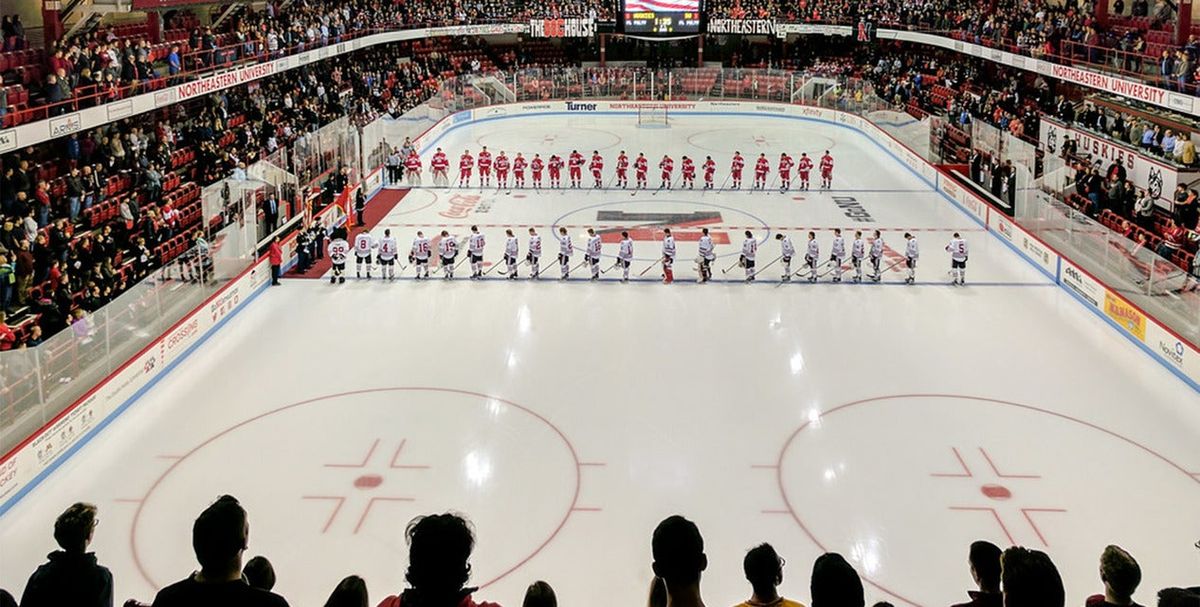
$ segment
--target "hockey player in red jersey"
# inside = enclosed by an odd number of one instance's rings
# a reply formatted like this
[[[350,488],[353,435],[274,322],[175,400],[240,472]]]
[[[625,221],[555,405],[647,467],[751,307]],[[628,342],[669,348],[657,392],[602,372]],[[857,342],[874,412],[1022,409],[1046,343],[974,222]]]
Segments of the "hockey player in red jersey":
[[[704,171],[704,190],[712,190],[714,186],[714,178],[716,167],[716,163],[710,156],[706,156],[706,159],[702,167]]]
[[[492,155],[485,145],[479,153],[477,161],[479,172],[480,183],[481,187],[486,187],[490,186],[491,178],[491,171],[493,162]]]
[[[658,166],[661,170],[661,183],[658,189],[671,189],[672,181],[672,175],[674,167],[674,160],[668,155],[664,155]]]
[[[604,164],[603,159],[599,152],[594,150],[589,165],[589,170],[590,170],[594,180],[594,188],[599,189],[603,187],[602,176],[602,172]]]
[[[646,189],[648,168],[648,162],[643,153],[639,153],[634,165],[636,176],[636,188]]]
[[[627,187],[627,173],[629,165],[629,160],[624,150],[622,150],[619,155],[616,162],[616,174],[618,186],[623,189]]]
[[[431,161],[431,167],[433,174],[433,180],[435,185],[449,187],[449,182],[447,173],[449,164],[445,153],[438,147]]]
[[[563,160],[558,156],[552,154],[547,165],[548,167],[550,183],[552,188],[559,188],[561,184],[561,171],[564,165]]]
[[[808,190],[810,180],[809,176],[813,166],[812,160],[808,157],[806,153],[802,153],[798,163],[798,173],[801,183],[801,189]]]
[[[513,170],[515,185],[518,188],[524,188],[526,183],[525,178],[525,172],[528,165],[527,161],[519,151],[513,161]]]
[[[756,161],[755,170],[754,189],[764,189],[767,182],[767,177],[770,171],[770,163],[763,152]]]
[[[460,175],[458,183],[459,187],[469,187],[469,183],[474,165],[474,159],[469,151],[465,151],[460,157],[459,164]]]
[[[503,150],[497,156],[494,163],[496,171],[497,183],[498,188],[507,188],[508,184],[508,176],[511,164],[509,159]]]
[[[828,150],[826,150],[824,155],[821,157],[819,166],[822,180],[822,187],[828,189],[832,187],[832,176],[834,165],[834,161]]]
[[[745,166],[745,161],[740,152],[735,151],[731,164],[731,175],[733,183],[733,189],[738,189],[741,187],[743,171]]]
[[[683,183],[687,185],[688,189],[694,189],[695,174],[696,168],[692,159],[687,156],[683,156],[681,163],[681,175]]]
[[[404,164],[406,172],[406,177],[410,187],[420,186],[420,175],[422,164],[420,158],[414,151],[405,160]]]
[[[585,163],[584,158],[577,150],[573,150],[569,157],[568,162],[570,184],[572,188],[577,188],[581,186],[581,182],[582,168]]]
[[[785,191],[790,187],[791,179],[791,170],[795,164],[793,160],[786,152],[781,154],[778,166],[781,192]]]
[[[542,181],[543,171],[545,164],[544,162],[536,152],[530,166],[532,174],[533,185],[535,189],[542,189]]]

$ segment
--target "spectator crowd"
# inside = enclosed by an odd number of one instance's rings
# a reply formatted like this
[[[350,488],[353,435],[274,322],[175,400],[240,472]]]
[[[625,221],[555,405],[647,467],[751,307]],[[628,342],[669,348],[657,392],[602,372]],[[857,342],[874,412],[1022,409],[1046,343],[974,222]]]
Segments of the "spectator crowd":
[[[288,600],[273,591],[277,575],[270,561],[260,555],[244,562],[250,535],[249,515],[236,498],[225,494],[199,514],[193,525],[192,546],[200,569],[158,591],[150,607],[191,607],[225,605],[244,607],[287,607]],[[471,581],[471,557],[477,542],[470,521],[456,512],[419,516],[408,523],[404,535],[408,548],[405,589],[383,591],[384,598],[371,601],[366,581],[357,575],[347,576],[332,589],[324,607],[500,607],[497,603],[477,599]],[[112,574],[88,548],[99,522],[96,505],[76,502],[55,521],[54,537],[60,548],[31,575],[22,595],[20,607],[112,607],[114,599]],[[966,551],[966,567],[976,586],[967,592],[968,600],[953,607],[1066,607],[1066,591],[1056,565],[1045,552],[1014,546],[1003,549],[987,541],[974,541]],[[701,607],[717,603],[705,599],[701,583],[709,568],[704,539],[696,523],[675,514],[661,521],[649,537],[652,577],[646,602],[651,607]],[[853,565],[838,553],[821,554],[812,564],[808,598],[810,607],[866,607],[863,582]],[[1109,544],[1098,557],[1097,593],[1075,603],[1084,607],[1140,607],[1135,599],[1143,574],[1133,554]],[[785,561],[769,543],[758,544],[745,552],[742,572],[748,584],[748,598],[734,607],[804,607],[798,600],[781,596]],[[1200,586],[1164,588],[1155,592],[1157,607],[1200,607]],[[537,581],[529,585],[522,602],[523,607],[557,607],[558,598],[549,582]],[[12,594],[0,589],[0,607],[17,606]],[[594,605],[600,597],[582,597],[576,601]],[[125,607],[144,606],[137,599],[128,599]],[[879,602],[874,607],[891,607],[891,603]]]

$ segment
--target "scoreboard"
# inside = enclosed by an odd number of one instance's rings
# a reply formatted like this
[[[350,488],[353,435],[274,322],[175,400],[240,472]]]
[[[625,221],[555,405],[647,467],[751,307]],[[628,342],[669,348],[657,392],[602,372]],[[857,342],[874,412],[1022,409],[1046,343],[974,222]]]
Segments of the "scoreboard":
[[[623,31],[627,34],[671,35],[699,34],[701,23],[701,0],[622,0]]]

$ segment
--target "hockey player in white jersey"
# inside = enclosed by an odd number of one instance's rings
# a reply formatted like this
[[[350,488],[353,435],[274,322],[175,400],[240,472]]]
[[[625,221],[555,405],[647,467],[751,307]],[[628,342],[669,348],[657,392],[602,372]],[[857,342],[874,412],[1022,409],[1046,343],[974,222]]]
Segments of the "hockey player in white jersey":
[[[517,238],[511,229],[506,229],[506,240],[504,252],[504,260],[506,264],[506,273],[509,280],[517,280],[517,257],[519,253],[519,243]]]
[[[669,227],[663,230],[662,253],[662,260],[663,280],[664,284],[670,284],[674,281],[673,272],[673,265],[676,255],[676,243]]]
[[[394,280],[395,276],[395,267],[397,252],[398,249],[396,239],[391,236],[390,229],[385,229],[384,237],[379,240],[378,245],[378,260],[381,267],[381,274],[384,279],[390,280]]]
[[[905,251],[905,258],[908,274],[905,282],[910,285],[915,283],[915,273],[919,257],[919,247],[916,238],[910,233],[905,233],[906,244]]]
[[[711,279],[711,267],[712,263],[715,259],[715,247],[711,237],[708,228],[703,228],[701,237],[698,242],[699,251],[697,260],[699,265],[699,275],[698,282],[705,283]]]
[[[469,261],[472,272],[471,279],[477,279],[482,278],[484,247],[486,243],[485,237],[479,230],[477,226],[470,226],[471,233],[468,240],[468,251]]]
[[[560,248],[558,256],[558,260],[560,264],[561,274],[560,280],[565,280],[569,278],[570,264],[570,258],[574,251],[573,242],[565,227],[560,227],[558,238]]]
[[[369,281],[371,277],[372,251],[377,245],[367,229],[364,229],[356,235],[354,242],[354,249],[356,257],[356,274],[358,278],[362,278],[362,270],[365,263],[366,268],[366,276]]]
[[[783,274],[781,280],[785,282],[789,282],[792,276],[791,269],[791,262],[792,258],[795,254],[795,248],[789,236],[779,232],[775,238],[780,242],[781,250],[781,259],[783,266]]]
[[[809,282],[817,282],[817,264],[819,257],[819,246],[814,231],[809,231],[805,259],[807,268],[809,271]]]
[[[856,231],[854,240],[851,245],[851,261],[854,271],[853,282],[857,283],[861,281],[862,275],[862,262],[864,258],[866,249],[866,245],[863,239],[861,231]]]
[[[841,282],[843,270],[842,265],[846,255],[844,238],[839,227],[834,229],[834,236],[831,247],[831,255],[830,262],[834,264],[833,271],[833,283]]]
[[[428,264],[432,251],[430,240],[424,235],[422,231],[418,231],[416,237],[413,241],[409,256],[409,261],[415,265],[416,279],[427,279],[429,276]]]
[[[619,246],[618,257],[618,265],[622,267],[623,276],[621,281],[626,283],[629,279],[630,268],[633,260],[633,241],[630,237],[628,231],[622,231],[621,235],[622,239]]]
[[[601,237],[597,234],[593,228],[587,228],[587,234],[588,236],[585,249],[585,260],[590,270],[592,281],[598,280],[600,275],[600,271]]]
[[[745,233],[745,238],[743,242],[740,260],[741,265],[744,267],[746,276],[745,280],[751,283],[754,279],[754,271],[757,248],[757,242],[751,233],[748,229]]]
[[[528,231],[529,233],[529,239],[527,255],[527,259],[531,268],[531,278],[535,279],[539,279],[539,263],[542,250],[542,245],[541,236],[537,234],[536,229],[531,227]]]
[[[446,229],[441,232],[441,238],[438,245],[440,261],[440,265],[442,270],[444,279],[449,280],[453,278],[453,273],[456,259],[458,252],[458,244]]]
[[[952,284],[961,285],[965,285],[965,277],[966,265],[968,257],[968,246],[965,240],[961,238],[960,234],[955,232],[952,239],[946,247],[946,251],[950,253],[951,257],[951,268]]]
[[[332,239],[327,246],[327,251],[330,257],[332,264],[332,273],[330,279],[330,284],[337,283],[341,284],[345,282],[345,274],[346,259],[350,251],[350,244],[339,235]]]
[[[873,272],[869,277],[873,282],[879,282],[881,279],[881,262],[885,247],[885,243],[879,230],[875,230],[873,239],[871,242],[869,257]]]

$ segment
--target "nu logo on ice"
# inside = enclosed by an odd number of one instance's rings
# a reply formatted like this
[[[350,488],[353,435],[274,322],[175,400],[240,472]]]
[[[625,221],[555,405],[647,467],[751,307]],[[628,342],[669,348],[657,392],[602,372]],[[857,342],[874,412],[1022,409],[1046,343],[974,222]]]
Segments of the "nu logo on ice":
[[[583,103],[567,101],[566,106],[567,111],[573,111],[592,112],[597,110],[598,104],[594,103]]]

